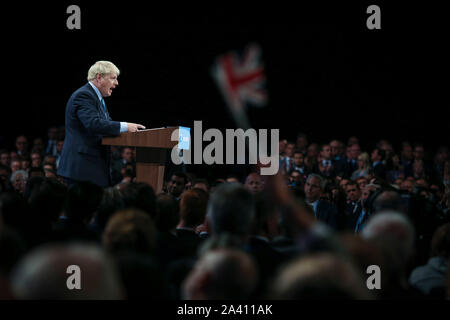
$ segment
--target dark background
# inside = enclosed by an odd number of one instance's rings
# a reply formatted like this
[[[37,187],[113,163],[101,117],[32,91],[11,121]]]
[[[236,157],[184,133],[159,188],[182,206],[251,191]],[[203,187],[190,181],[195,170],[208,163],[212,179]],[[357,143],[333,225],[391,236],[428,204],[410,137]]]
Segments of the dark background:
[[[210,74],[210,69],[215,57],[231,50],[241,50],[252,41],[260,44],[266,69],[269,104],[264,108],[250,107],[248,112],[252,126],[256,128],[280,128],[280,136],[293,140],[298,132],[306,132],[314,142],[326,142],[333,138],[346,140],[351,135],[359,136],[364,148],[372,148],[375,142],[383,138],[392,141],[396,148],[401,140],[422,141],[429,149],[448,143],[448,77],[445,20],[439,18],[442,7],[380,4],[382,30],[367,30],[367,5],[337,5],[321,4],[314,8],[298,5],[256,3],[251,7],[236,3],[219,2],[213,5],[194,6],[171,3],[163,7],[152,5],[145,6],[124,2],[117,4],[93,5],[81,1],[56,4],[17,5],[3,12],[3,79],[7,84],[2,95],[1,130],[2,144],[11,147],[14,137],[21,133],[45,137],[48,125],[63,125],[65,104],[73,91],[86,83],[87,71],[96,60],[110,60],[120,68],[119,86],[106,101],[113,120],[142,123],[148,127],[172,125],[192,126],[194,120],[203,120],[203,127],[234,128],[234,123]],[[81,30],[67,30],[66,25],[66,7],[77,3],[81,9]]]

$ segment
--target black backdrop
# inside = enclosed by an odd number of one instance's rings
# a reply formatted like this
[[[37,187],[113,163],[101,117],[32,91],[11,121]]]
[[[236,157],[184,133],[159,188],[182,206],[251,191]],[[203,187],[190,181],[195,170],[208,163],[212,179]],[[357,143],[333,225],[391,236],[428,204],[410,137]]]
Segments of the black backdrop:
[[[358,135],[369,149],[379,139],[386,138],[397,144],[403,139],[423,141],[429,148],[448,142],[448,99],[446,95],[447,70],[444,20],[438,19],[441,9],[421,6],[398,6],[380,4],[382,15],[382,30],[366,29],[367,5],[320,5],[314,8],[297,5],[256,4],[252,7],[231,3],[197,7],[172,3],[163,7],[152,5],[145,6],[124,2],[103,6],[79,2],[54,4],[17,5],[4,11],[3,44],[3,95],[0,137],[5,145],[21,132],[31,136],[45,136],[48,125],[63,125],[65,104],[73,91],[85,83],[88,68],[97,60],[111,60],[120,68],[119,86],[106,101],[113,119],[141,123],[149,127],[172,125],[192,126],[194,120],[203,120],[203,127],[234,128],[233,123],[222,98],[210,75],[211,64],[217,55],[235,49],[243,49],[250,41],[261,44],[266,69],[269,104],[264,108],[249,108],[251,124],[257,128],[280,128],[281,137],[294,138],[297,132],[307,132],[315,142],[323,142],[335,137],[346,140],[349,135]],[[78,4],[81,9],[81,30],[67,30],[66,25],[68,4]]]

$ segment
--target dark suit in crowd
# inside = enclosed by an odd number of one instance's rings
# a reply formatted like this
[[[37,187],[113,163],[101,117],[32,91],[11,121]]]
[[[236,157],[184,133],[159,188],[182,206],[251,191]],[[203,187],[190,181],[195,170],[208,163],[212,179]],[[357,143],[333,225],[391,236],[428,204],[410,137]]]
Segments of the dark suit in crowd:
[[[336,230],[337,228],[337,222],[338,212],[336,206],[333,204],[323,200],[317,200],[319,201],[316,208],[315,213],[316,219],[326,224],[330,227]]]

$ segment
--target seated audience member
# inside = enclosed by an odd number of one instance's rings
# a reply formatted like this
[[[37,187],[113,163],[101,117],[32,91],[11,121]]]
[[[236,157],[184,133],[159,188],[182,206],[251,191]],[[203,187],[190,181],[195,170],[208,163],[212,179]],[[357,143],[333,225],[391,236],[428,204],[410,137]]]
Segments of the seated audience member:
[[[432,175],[432,166],[426,159],[424,146],[420,143],[416,143],[414,146],[413,151],[413,158],[411,162],[406,166],[405,167],[405,175],[406,177],[410,177],[414,175],[414,164],[420,162],[418,163],[423,163],[424,174],[427,176],[431,177]]]
[[[164,193],[160,193],[156,198],[156,211],[155,222],[157,229],[161,232],[166,232],[172,234],[177,226],[179,222],[180,218],[179,211],[180,203],[172,196]]]
[[[106,225],[110,217],[116,212],[124,208],[124,204],[121,193],[118,189],[111,187],[104,189],[101,201],[96,211],[95,210],[94,218],[92,222],[88,227],[99,235],[103,232]]]
[[[416,160],[418,161],[414,161],[412,165],[412,175],[411,175],[415,180],[424,179],[429,179],[425,172],[425,169],[423,160]]]
[[[29,172],[29,171],[31,167],[31,158],[29,157],[23,157],[20,159],[21,165],[21,170],[23,170],[27,172]]]
[[[304,157],[303,152],[299,150],[295,150],[294,152],[293,163],[292,167],[290,171],[290,172],[297,171],[303,176],[307,174],[308,174],[307,169],[304,162]]]
[[[52,167],[56,168],[56,157],[52,155],[49,155],[45,156],[42,162],[43,162],[43,166],[44,165],[48,164],[54,166]]]
[[[309,143],[307,135],[303,133],[299,133],[297,136],[296,143],[296,149],[300,150],[302,153],[306,154],[307,148]]]
[[[42,166],[42,160],[41,155],[37,152],[32,152],[31,155],[31,168],[38,168]]]
[[[58,138],[56,146],[56,155],[55,153],[56,161],[56,166],[58,169],[60,160],[61,159],[62,151],[64,144],[64,138]]]
[[[291,142],[287,142],[286,146],[284,150],[284,157],[279,166],[283,173],[284,172],[289,172],[291,169],[293,165],[293,160],[295,147],[295,143]]]
[[[185,174],[181,172],[175,172],[167,183],[167,192],[178,200],[180,200],[181,196],[185,189],[185,187],[187,183],[187,179],[186,174]]]
[[[440,146],[437,151],[435,155],[433,160],[432,173],[432,178],[435,180],[441,179],[439,178],[442,177],[444,167],[444,163],[446,159],[449,159],[450,153],[448,147],[444,146]]]
[[[126,185],[124,189],[121,191],[123,202],[124,208],[136,208],[141,210],[145,212],[154,220],[156,213],[156,196],[152,187],[146,183],[140,182],[133,182]]]
[[[404,178],[404,169],[402,165],[401,166],[400,158],[397,154],[393,154],[391,160],[391,166],[387,172],[386,175],[386,180],[390,183],[394,183],[397,179],[402,178],[400,179]]]
[[[299,253],[299,249],[298,245],[296,241],[295,235],[292,231],[292,227],[289,220],[283,215],[280,215],[279,220],[279,235],[274,238],[271,243],[271,246],[276,250],[283,254],[287,259],[291,259],[296,257]],[[310,216],[314,218],[314,212],[312,206],[308,204],[303,200],[296,199],[296,202],[299,207]]]
[[[337,140],[332,140],[329,145],[330,145],[331,151],[331,156],[336,175],[339,176],[346,176],[348,171],[347,166],[347,162],[343,153],[343,144],[341,141]]]
[[[195,188],[186,191],[182,194],[180,202],[180,219],[175,231],[175,235],[180,241],[180,245],[182,248],[183,255],[189,257],[195,257],[197,254],[197,250],[202,241],[196,233],[196,227],[203,223],[206,215],[206,211],[208,200],[208,195],[204,190]]]
[[[29,156],[28,149],[28,139],[23,135],[21,135],[17,137],[15,143],[16,151],[19,156],[25,158]]]
[[[161,264],[165,266],[177,258],[182,256],[180,241],[175,235],[175,229],[179,222],[179,202],[172,196],[165,193],[160,193],[156,199],[156,215],[154,220],[157,229],[156,254]]]
[[[436,231],[433,236],[431,244],[431,255],[426,265],[415,268],[409,278],[409,284],[412,286],[417,288],[426,295],[438,298],[445,298],[445,279],[448,268],[448,264],[450,256],[450,223],[440,226]]]
[[[257,225],[257,234],[262,234],[263,225],[266,225],[266,233],[269,228],[267,218],[262,218],[263,210],[262,206],[255,206],[254,196],[242,185],[232,183],[220,185],[212,195],[208,204],[207,215],[211,229],[212,235],[212,241],[215,237],[227,234],[234,237],[240,241],[240,247],[250,254],[254,258],[261,273],[258,282],[258,288],[262,288],[266,287],[268,282],[273,274],[273,272],[265,272],[269,270],[276,270],[282,260],[279,254],[271,248],[268,242],[251,236],[252,232]],[[255,213],[258,207],[259,214]]]
[[[289,185],[292,187],[296,187],[303,188],[304,186],[303,180],[303,176],[300,171],[296,170],[292,170],[289,175],[288,179],[289,181]]]
[[[391,158],[394,153],[393,147],[391,143],[387,140],[383,140],[385,139],[381,140],[377,143],[377,147],[378,147],[385,152],[385,158],[386,160],[391,159]]]
[[[21,157],[17,152],[13,150],[13,151],[10,152],[10,163],[11,165],[13,161],[19,161],[20,163]],[[20,169],[20,165],[19,163],[19,167]]]
[[[351,145],[355,144],[359,144],[359,138],[355,136],[351,136],[351,138],[350,136],[347,142],[347,145],[351,146]]]
[[[21,170],[21,161],[16,159],[17,160],[11,160],[10,165],[11,173],[13,173],[17,171]]]
[[[365,285],[365,281],[361,273],[352,263],[343,257],[327,253],[321,253],[302,257],[294,261],[281,270],[273,283],[272,294],[272,298],[284,300],[314,299],[334,299],[338,300],[371,299],[371,295]]]
[[[385,151],[377,147],[372,151],[371,158],[373,171],[375,175],[376,176],[382,179],[386,179],[386,168],[384,163],[383,162],[385,159]]]
[[[58,128],[55,126],[53,126],[48,129],[48,136],[47,145],[45,151],[46,154],[49,155],[56,155],[57,151],[56,148],[58,136]]]
[[[208,193],[209,193],[210,187],[208,181],[205,179],[197,178],[192,181],[192,185],[191,189],[192,189],[196,188],[201,189]]]
[[[347,185],[345,190],[347,197],[347,205],[345,211],[344,218],[342,222],[342,229],[350,231],[351,230],[355,230],[357,220],[359,217],[363,209],[362,206],[361,197],[362,193],[357,183],[351,180]]]
[[[319,175],[315,174],[310,174],[307,179],[305,185],[305,194],[306,200],[313,208],[316,219],[326,224],[335,230],[337,227],[337,217],[338,213],[336,207],[332,204],[326,201],[320,199],[321,195],[325,188],[325,182],[324,178]]]
[[[412,163],[414,157],[413,154],[413,150],[412,146],[409,142],[405,141],[401,143],[402,148],[400,156],[400,162],[403,167],[404,168],[405,168]]]
[[[28,179],[28,174],[26,171],[22,170],[18,170],[18,171],[13,172],[11,176],[11,182],[15,192],[18,192],[19,194],[23,194],[25,190],[26,183]]]
[[[262,191],[264,187],[263,182],[261,176],[257,173],[254,172],[249,174],[245,180],[245,188],[251,192],[252,194],[256,194]]]
[[[409,193],[409,194],[413,194],[415,185],[415,183],[414,179],[407,179],[403,181],[400,187],[400,189],[405,191]]]
[[[0,181],[2,181],[3,187],[4,189],[1,191],[7,191],[12,189],[11,179],[11,175],[12,173],[10,168],[6,166],[2,165],[0,165]]]
[[[113,183],[114,185],[122,181],[123,177],[122,170],[126,165],[130,164],[135,167],[135,161],[134,161],[132,148],[128,147],[123,147],[121,151],[121,158],[118,160],[113,161],[112,166],[112,171]]]
[[[44,164],[43,168],[44,174],[45,177],[50,178],[55,178],[57,177],[56,173],[56,169],[53,165],[49,164]]]
[[[361,201],[362,209],[360,214],[358,218],[357,219],[355,227],[355,233],[361,232],[369,218],[370,218],[370,214],[368,205],[369,203],[369,198],[378,190],[382,188],[378,185],[374,184],[369,184],[362,190],[361,197]]]
[[[245,253],[239,250],[231,249],[217,249],[208,252],[201,257],[186,279],[182,287],[182,298],[189,300],[239,300],[248,299],[253,292],[257,283],[257,268],[251,258]]]
[[[156,240],[157,232],[153,221],[146,213],[138,209],[126,209],[117,212],[109,219],[103,233],[102,238],[103,247],[109,252],[114,255],[117,255],[125,253],[135,253],[147,255],[154,255],[156,246]]]
[[[80,182],[77,182],[68,189],[66,199],[64,205],[64,212],[60,217],[54,228],[54,232],[55,240],[64,241],[84,240],[85,241],[99,241],[97,234],[88,227],[92,220],[95,212],[98,208],[101,202],[103,195],[103,189],[100,187],[90,182],[84,181]]]
[[[123,298],[123,290],[118,272],[114,263],[99,247],[85,244],[73,244],[69,245],[48,245],[40,247],[26,255],[13,270],[11,278],[11,286],[13,294],[18,300],[72,300],[76,299],[87,300],[115,300]],[[74,281],[69,280],[71,273],[67,273],[68,267],[76,264],[77,268],[73,268],[72,275],[75,276],[76,272],[81,273],[78,282],[74,276]],[[68,290],[67,283],[80,286],[81,290]]]
[[[11,159],[9,151],[5,149],[1,149],[0,152],[0,164],[7,167],[11,167],[10,166]]]
[[[32,218],[29,224],[33,224],[35,229],[39,229],[40,230],[35,232],[43,235],[46,232],[50,232],[52,227],[58,222],[58,219],[63,211],[65,201],[67,194],[67,187],[55,179],[39,177],[33,177],[28,181],[27,190],[24,195],[30,206],[31,214],[30,218]]]
[[[207,208],[207,215],[211,228],[212,234],[217,234],[228,233],[239,237],[246,241],[248,236],[255,212],[255,208],[252,195],[243,185],[234,183],[228,184],[221,184],[211,196]]]
[[[363,190],[368,183],[368,180],[364,177],[360,177],[355,180],[358,185],[361,191],[362,190]]]
[[[342,179],[339,182],[339,186],[344,190],[345,190],[347,185],[350,181],[349,179],[344,179],[346,178]]]
[[[197,178],[195,174],[191,172],[187,172],[185,173],[186,177],[186,183],[184,189],[184,190],[188,190],[193,188],[193,183]]]
[[[394,211],[384,211],[378,213],[371,217],[361,234],[363,238],[368,240],[375,244],[381,249],[389,267],[385,275],[389,280],[389,288],[382,288],[381,297],[391,299],[414,298],[422,297],[420,293],[408,286],[406,270],[411,262],[414,251],[415,230],[410,220],[404,214]]]
[[[359,144],[357,143],[351,143],[353,144],[348,144],[347,161],[347,169],[348,169],[347,173],[347,177],[350,177],[354,171],[358,169],[358,165],[357,160],[360,154],[361,154],[361,150]]]
[[[255,205],[255,212],[251,226],[248,239],[248,247],[258,266],[261,280],[259,284],[260,289],[263,290],[264,282],[270,281],[279,266],[285,261],[288,256],[283,255],[280,251],[275,250],[271,245],[271,241],[279,235],[278,215],[273,204],[268,200],[266,195],[262,194],[257,194],[254,199]]]
[[[335,177],[335,173],[333,163],[331,157],[331,149],[329,145],[325,144],[320,147],[320,152],[318,157],[318,161],[315,168],[314,167],[313,172],[320,174],[325,177]]]
[[[350,178],[351,180],[355,180],[361,177],[366,177],[370,168],[371,168],[370,159],[368,153],[364,152],[357,157],[357,164],[358,168],[352,173]]]

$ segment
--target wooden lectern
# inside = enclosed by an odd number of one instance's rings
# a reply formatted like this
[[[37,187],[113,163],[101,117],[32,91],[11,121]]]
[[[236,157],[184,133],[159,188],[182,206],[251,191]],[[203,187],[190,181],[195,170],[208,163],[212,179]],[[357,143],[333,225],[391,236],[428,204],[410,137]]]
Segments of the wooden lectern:
[[[123,133],[116,137],[106,137],[101,140],[103,145],[136,147],[136,182],[146,182],[153,187],[156,194],[162,191],[167,148],[171,149],[178,144],[178,141],[171,141],[172,133],[180,127],[170,127],[168,128],[161,128],[140,130],[134,133],[129,132]]]

